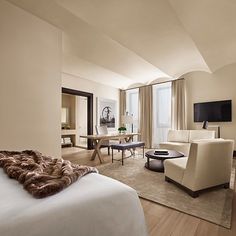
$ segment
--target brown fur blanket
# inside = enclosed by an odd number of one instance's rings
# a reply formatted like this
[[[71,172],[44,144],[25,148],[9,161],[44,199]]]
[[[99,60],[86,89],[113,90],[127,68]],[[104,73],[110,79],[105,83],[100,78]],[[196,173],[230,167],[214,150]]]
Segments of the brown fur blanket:
[[[84,166],[73,164],[69,161],[61,159],[57,159],[46,156],[43,156],[40,152],[29,150],[25,150],[27,151],[20,152],[0,151],[0,167],[2,167],[10,178],[13,178],[17,180],[22,184],[23,184],[24,188],[36,198],[43,198],[54,194],[59,192],[73,183],[86,174],[94,172],[97,173],[97,169],[92,167]]]

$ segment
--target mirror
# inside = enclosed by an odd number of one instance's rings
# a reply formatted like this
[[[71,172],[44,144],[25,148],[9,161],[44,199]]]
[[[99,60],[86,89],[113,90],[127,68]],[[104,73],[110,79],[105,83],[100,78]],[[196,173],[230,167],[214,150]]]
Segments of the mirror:
[[[61,110],[61,120],[62,128],[64,128],[68,126],[69,124],[69,108],[65,107],[62,107]]]

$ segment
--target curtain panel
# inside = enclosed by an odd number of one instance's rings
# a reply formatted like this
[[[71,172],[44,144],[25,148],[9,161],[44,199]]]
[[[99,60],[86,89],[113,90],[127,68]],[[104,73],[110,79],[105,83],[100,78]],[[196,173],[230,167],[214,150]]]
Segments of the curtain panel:
[[[172,129],[179,130],[183,130],[187,129],[186,108],[186,93],[185,80],[183,79],[179,79],[172,82],[172,101],[171,103]]]
[[[140,126],[139,124],[141,136],[141,140],[145,142],[145,146],[148,148],[151,148],[152,144],[152,140],[153,118],[153,93],[152,86],[145,86],[139,88],[140,116]]]
[[[120,90],[120,108],[119,115],[120,113],[119,119],[120,127],[124,125],[123,123],[122,125],[122,115],[123,117],[126,113],[126,91],[124,90]]]

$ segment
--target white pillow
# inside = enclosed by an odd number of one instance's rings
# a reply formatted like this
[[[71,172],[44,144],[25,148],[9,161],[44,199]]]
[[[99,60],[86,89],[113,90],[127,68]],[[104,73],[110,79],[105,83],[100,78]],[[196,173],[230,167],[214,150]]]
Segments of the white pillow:
[[[215,139],[215,131],[205,130],[190,130],[189,133],[189,142],[193,142],[193,140],[206,139]]]
[[[189,130],[169,130],[168,135],[168,142],[184,142],[188,143],[189,141]]]

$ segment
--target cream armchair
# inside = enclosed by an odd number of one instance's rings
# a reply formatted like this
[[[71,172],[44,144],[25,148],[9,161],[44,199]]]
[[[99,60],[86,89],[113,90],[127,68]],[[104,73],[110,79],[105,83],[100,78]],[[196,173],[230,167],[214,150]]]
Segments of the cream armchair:
[[[176,159],[169,159],[164,162],[165,172],[165,180],[169,182],[173,182],[186,190],[193,197],[198,197],[200,192],[209,188],[217,186],[222,186],[228,189],[230,180],[233,154],[234,144],[234,140],[212,140],[210,141],[201,141],[195,142],[191,144],[189,157],[180,158]]]

